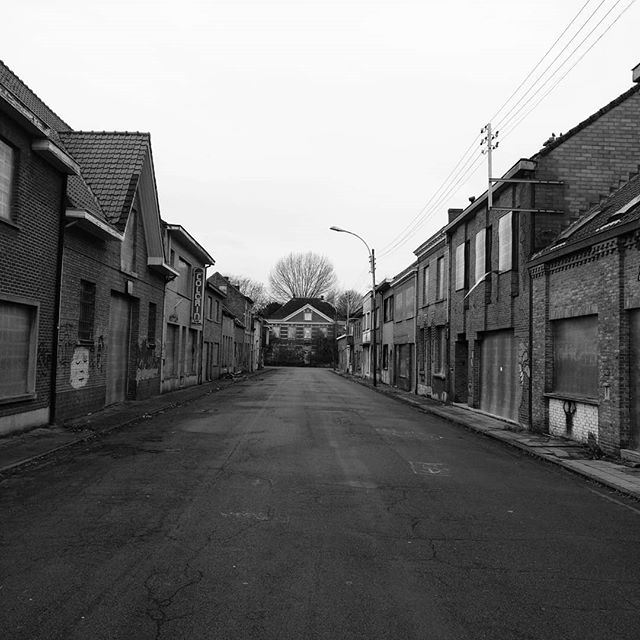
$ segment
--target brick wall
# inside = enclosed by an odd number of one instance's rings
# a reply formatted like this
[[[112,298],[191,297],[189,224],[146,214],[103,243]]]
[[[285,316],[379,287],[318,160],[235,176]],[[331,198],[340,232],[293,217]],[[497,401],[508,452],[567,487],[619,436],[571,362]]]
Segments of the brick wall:
[[[131,282],[132,292],[128,297],[131,308],[131,320],[127,388],[127,399],[140,399],[160,393],[160,360],[162,340],[162,322],[164,299],[164,278],[147,268],[147,255],[143,223],[137,225],[137,240],[136,271],[129,273],[122,271],[120,257],[121,244],[118,240],[102,241],[72,227],[66,232],[61,297],[60,331],[57,352],[58,371],[56,420],[60,422],[101,409],[105,404],[110,351],[109,320],[112,292],[127,295],[127,283]],[[96,294],[93,344],[86,346],[78,343],[78,323],[80,311],[79,291],[81,279],[96,283]],[[82,387],[72,384],[71,365],[74,355],[84,352],[88,355],[88,376]],[[156,334],[155,345],[148,342],[149,302],[156,304]]]
[[[0,404],[0,430],[13,430],[14,426],[25,428],[48,422],[48,410],[51,400],[52,368],[54,360],[54,328],[59,254],[58,245],[62,198],[66,178],[31,151],[31,138],[9,118],[3,115],[0,118],[0,138],[15,149],[17,161],[14,174],[11,224],[0,220],[0,300],[4,294],[35,301],[39,306],[36,370],[36,398]]]

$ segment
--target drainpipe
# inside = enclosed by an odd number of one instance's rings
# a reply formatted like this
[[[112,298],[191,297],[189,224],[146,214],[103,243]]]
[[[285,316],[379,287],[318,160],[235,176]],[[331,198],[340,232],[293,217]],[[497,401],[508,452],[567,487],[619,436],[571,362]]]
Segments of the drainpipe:
[[[55,293],[52,344],[50,400],[50,406],[49,423],[54,424],[56,420],[57,406],[57,369],[58,355],[57,351],[59,336],[59,329],[61,313],[61,296],[65,232],[66,193],[67,189],[68,176],[65,173],[62,183],[62,190],[60,200],[60,213],[58,243],[58,262],[56,270],[56,288]]]

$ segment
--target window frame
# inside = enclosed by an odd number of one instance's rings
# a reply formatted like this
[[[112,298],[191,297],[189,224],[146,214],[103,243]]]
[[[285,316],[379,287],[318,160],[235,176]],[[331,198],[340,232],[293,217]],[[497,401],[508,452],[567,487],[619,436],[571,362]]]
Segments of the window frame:
[[[84,279],[80,279],[79,302],[78,325],[78,343],[82,345],[93,345],[94,341],[95,317],[96,295],[96,283]]]
[[[446,282],[445,275],[445,256],[439,256],[436,260],[436,301],[441,301],[445,299]]]
[[[17,150],[4,139],[0,137],[0,221],[9,222],[13,222],[13,203],[15,191],[15,179],[17,172]],[[2,162],[2,154],[3,148],[7,151],[8,162]],[[4,164],[9,166],[7,175],[3,176],[1,171]],[[6,196],[6,201],[3,205],[2,198],[3,190]],[[7,185],[6,190],[1,189],[3,180]]]
[[[4,294],[0,298],[0,305],[4,304],[3,303],[16,306],[21,306],[29,308],[30,317],[29,340],[27,368],[25,379],[25,391],[21,393],[10,394],[3,396],[0,389],[0,404],[9,403],[29,399],[33,399],[37,397],[36,389],[37,371],[37,354],[39,334],[40,304],[37,300]]]

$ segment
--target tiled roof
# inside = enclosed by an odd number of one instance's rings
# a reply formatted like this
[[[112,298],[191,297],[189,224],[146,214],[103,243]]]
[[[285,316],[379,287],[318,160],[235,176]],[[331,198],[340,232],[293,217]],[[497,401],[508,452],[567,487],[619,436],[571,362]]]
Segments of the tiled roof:
[[[598,236],[602,233],[613,231],[617,228],[633,222],[640,222],[640,174],[632,178],[599,204],[593,207],[579,218],[563,232],[555,242],[534,256],[534,260],[546,256],[550,256],[560,249],[564,250],[593,237],[595,243]]]
[[[317,310],[327,316],[332,318],[335,314],[335,308],[331,304],[320,298],[292,298],[275,312],[272,314],[270,319],[282,319],[287,317],[298,310],[309,304]]]
[[[82,175],[97,199],[108,221],[115,225],[120,231],[124,230],[141,172],[150,147],[150,137],[148,133],[130,132],[82,132],[68,131],[61,134],[61,139],[65,147],[81,167]]]
[[[68,131],[72,129],[56,114],[21,80],[0,60],[0,83],[7,89],[26,107],[49,127],[53,130],[54,134],[52,137],[56,138],[55,132]]]
[[[99,203],[84,180],[82,176],[73,175],[68,177],[67,188],[67,205],[73,208],[84,210],[94,215],[106,223],[106,218],[100,207]]]

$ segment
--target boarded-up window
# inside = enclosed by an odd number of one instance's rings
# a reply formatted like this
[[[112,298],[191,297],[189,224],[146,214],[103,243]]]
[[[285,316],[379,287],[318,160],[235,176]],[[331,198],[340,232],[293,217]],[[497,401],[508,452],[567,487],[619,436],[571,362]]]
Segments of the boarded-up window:
[[[513,237],[512,212],[510,212],[499,219],[499,227],[498,231],[499,235],[498,241],[499,259],[499,271],[504,272],[512,269],[513,247]]]
[[[412,284],[405,289],[404,294],[404,302],[405,306],[404,317],[405,319],[414,317],[415,301],[415,286]]]
[[[191,265],[179,256],[177,265],[177,269],[179,273],[177,285],[179,293],[191,299]]]
[[[21,304],[5,301],[0,301],[0,398],[11,398],[33,393],[35,389],[36,331],[37,325],[37,307],[25,304]]]
[[[461,243],[456,247],[455,264],[455,282],[456,290],[465,289],[465,243]]]
[[[14,153],[11,147],[0,140],[0,218],[10,219],[12,192],[13,175],[14,167]]]
[[[422,294],[422,305],[428,305],[429,287],[429,269],[428,265],[423,268]]]
[[[445,278],[444,257],[438,257],[436,263],[436,300],[442,300],[445,296]]]
[[[553,389],[555,392],[573,394],[590,397],[598,397],[598,352],[597,315],[559,320],[552,322],[554,363]]]
[[[83,280],[80,281],[79,304],[78,339],[81,343],[93,343],[96,287],[95,283]]]
[[[401,289],[394,294],[395,308],[394,317],[396,321],[403,319],[403,293]]]
[[[483,229],[477,233],[475,237],[475,266],[474,283],[479,283],[486,273],[486,229]]]

